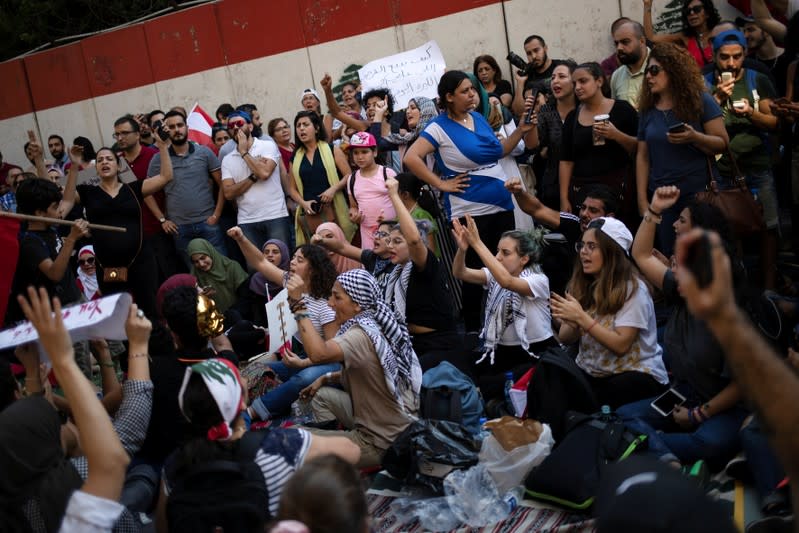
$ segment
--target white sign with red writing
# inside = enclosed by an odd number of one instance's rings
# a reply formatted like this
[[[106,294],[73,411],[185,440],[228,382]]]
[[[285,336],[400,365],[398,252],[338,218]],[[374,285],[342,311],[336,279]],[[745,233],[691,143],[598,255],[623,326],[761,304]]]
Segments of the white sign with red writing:
[[[269,353],[274,353],[279,351],[285,345],[291,342],[291,338],[298,330],[298,326],[289,307],[288,296],[288,290],[284,289],[273,298],[266,305],[266,311],[269,330]]]
[[[64,324],[74,342],[90,339],[100,338],[110,340],[126,340],[125,324],[132,301],[132,296],[124,292],[88,302],[75,305],[62,309]],[[39,340],[38,333],[30,322],[26,321],[14,327],[0,332],[0,350]]]

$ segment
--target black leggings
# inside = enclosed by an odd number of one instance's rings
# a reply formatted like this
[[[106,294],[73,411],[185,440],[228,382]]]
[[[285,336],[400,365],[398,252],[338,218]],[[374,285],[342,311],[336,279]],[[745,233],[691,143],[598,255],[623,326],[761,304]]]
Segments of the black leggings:
[[[601,378],[594,377],[586,374],[598,401],[599,405],[609,405],[613,411],[623,405],[659,395],[668,387],[658,382],[651,376],[641,372],[629,371],[607,377]]]

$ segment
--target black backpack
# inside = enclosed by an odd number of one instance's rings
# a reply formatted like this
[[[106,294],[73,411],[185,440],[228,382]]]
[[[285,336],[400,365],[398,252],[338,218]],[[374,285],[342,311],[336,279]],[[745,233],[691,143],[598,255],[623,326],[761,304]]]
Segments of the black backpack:
[[[170,493],[167,505],[167,516],[170,533],[197,533],[214,532],[218,526],[229,532],[263,532],[264,524],[270,519],[268,491],[262,471],[254,459],[264,437],[264,431],[247,432],[240,441],[233,460],[214,460],[195,465],[177,479]]]

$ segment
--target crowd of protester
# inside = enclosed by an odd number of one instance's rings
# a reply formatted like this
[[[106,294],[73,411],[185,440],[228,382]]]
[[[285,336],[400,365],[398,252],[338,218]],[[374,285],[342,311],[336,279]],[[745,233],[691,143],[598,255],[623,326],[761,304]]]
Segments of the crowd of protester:
[[[36,329],[50,365],[41,365],[34,345],[19,346],[0,357],[0,447],[4,473],[0,491],[0,531],[139,531],[153,520],[159,531],[202,530],[186,490],[229,498],[203,476],[202,466],[238,461],[262,506],[243,509],[229,530],[368,531],[369,519],[357,469],[377,468],[390,445],[419,415],[422,374],[445,360],[473,379],[488,406],[502,404],[508,372],[518,380],[550,349],[567,349],[597,397],[634,430],[649,437],[648,453],[678,468],[747,471],[760,493],[764,527],[791,527],[793,511],[786,479],[799,480],[795,411],[799,362],[795,336],[798,285],[778,264],[780,250],[795,247],[799,184],[799,150],[794,150],[799,19],[789,9],[773,18],[762,0],[751,0],[756,16],[722,22],[711,0],[684,0],[681,13],[684,28],[672,36],[653,32],[651,0],[642,0],[642,21],[620,18],[610,28],[616,51],[611,58],[553,59],[541,35],[523,41],[528,63],[508,80],[490,54],[475,58],[472,72],[449,70],[440,78],[436,99],[415,95],[404,110],[396,109],[389,89],[361,92],[357,81],[345,84],[338,99],[328,74],[316,89],[298,91],[297,108],[264,122],[255,104],[219,105],[209,146],[189,141],[185,108],[124,113],[114,122],[113,146],[96,148],[83,136],[68,144],[54,132],[45,145],[29,132],[25,165],[1,164],[0,209],[30,218],[1,228],[14,233],[3,269],[5,327],[27,318]],[[133,295],[124,342],[73,342],[60,317],[60,308],[123,292]],[[759,232],[738,233],[723,209],[702,199],[710,182],[732,190],[740,177],[762,210]],[[299,331],[275,354],[249,362],[270,346],[265,305],[285,289]],[[686,398],[665,416],[652,409],[651,402],[670,387]],[[288,427],[296,404],[309,407],[302,425]],[[125,233],[90,228],[90,223],[121,227]],[[769,336],[771,319],[789,334]]]

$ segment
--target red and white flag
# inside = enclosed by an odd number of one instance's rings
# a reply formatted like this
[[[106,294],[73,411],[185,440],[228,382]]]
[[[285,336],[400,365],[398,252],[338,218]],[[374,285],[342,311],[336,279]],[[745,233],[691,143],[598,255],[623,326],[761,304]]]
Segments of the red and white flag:
[[[205,146],[217,154],[217,149],[213,143],[212,132],[212,127],[215,122],[207,112],[200,107],[199,103],[195,103],[188,115],[187,119],[188,133],[189,140]]]

